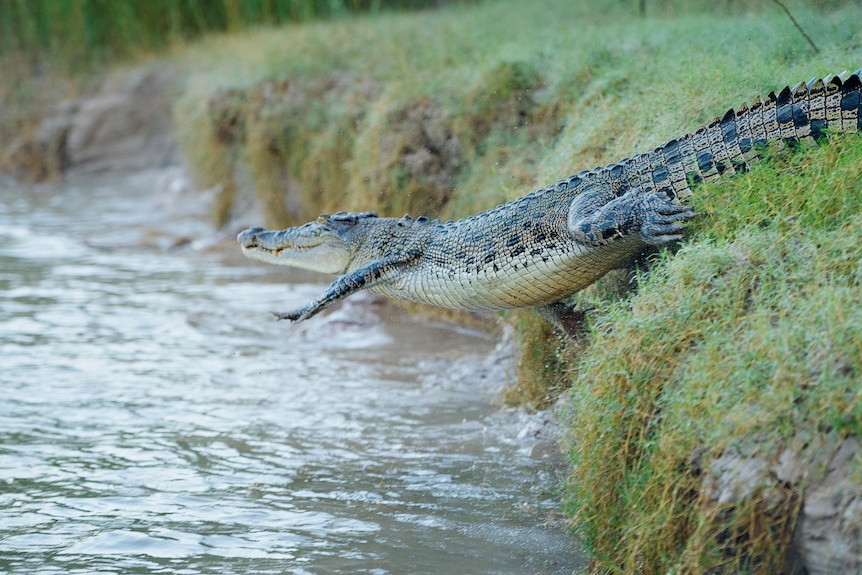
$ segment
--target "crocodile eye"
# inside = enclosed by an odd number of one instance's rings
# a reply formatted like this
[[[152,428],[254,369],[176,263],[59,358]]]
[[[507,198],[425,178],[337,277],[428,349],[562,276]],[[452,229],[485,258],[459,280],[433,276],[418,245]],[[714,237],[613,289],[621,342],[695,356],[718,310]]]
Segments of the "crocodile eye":
[[[325,223],[329,218],[329,214],[321,214],[316,218],[316,223],[321,224]]]

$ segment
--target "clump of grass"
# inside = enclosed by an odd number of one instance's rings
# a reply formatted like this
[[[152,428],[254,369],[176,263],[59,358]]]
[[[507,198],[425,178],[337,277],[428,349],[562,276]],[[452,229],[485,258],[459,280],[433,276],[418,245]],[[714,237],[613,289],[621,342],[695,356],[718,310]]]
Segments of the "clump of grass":
[[[784,564],[802,487],[759,486],[748,500],[732,506],[711,501],[704,483],[711,462],[733,441],[768,459],[801,430],[857,436],[862,430],[862,395],[857,384],[862,373],[862,308],[858,303],[862,255],[862,138],[852,138],[806,153],[783,154],[728,183],[699,190],[695,205],[708,215],[698,226],[699,237],[645,277],[636,295],[610,306],[595,322],[594,342],[583,356],[571,394],[570,450],[573,466],[569,504],[576,524],[593,552],[598,571],[687,572],[779,572]]]
[[[238,151],[238,143],[245,138],[244,108],[248,96],[242,92],[228,89],[219,91],[210,98],[205,108],[201,107],[209,121],[203,124],[198,131],[184,133],[185,138],[192,139],[193,145],[185,146],[191,155],[187,157],[187,164],[192,170],[200,186],[204,188],[218,187],[218,191],[212,210],[213,221],[222,226],[230,219],[233,206],[236,200],[237,184],[235,173]]]
[[[367,114],[380,92],[377,84],[344,71],[335,71],[324,76],[298,77],[263,82],[247,88],[220,89],[210,94],[203,105],[192,99],[181,100],[176,117],[180,139],[191,173],[200,188],[220,187],[214,218],[216,225],[224,225],[230,220],[243,192],[237,187],[251,187],[270,227],[283,227],[312,219],[318,214],[343,209],[350,196],[350,176],[347,168],[352,157],[362,118]]]
[[[583,331],[572,336],[565,335],[531,310],[517,310],[508,321],[514,325],[518,336],[517,382],[506,390],[504,399],[508,405],[526,406],[533,409],[547,409],[553,407],[562,394],[571,386],[572,379],[577,378],[580,355],[591,347],[592,343],[588,327],[592,318],[611,302],[618,300],[632,291],[634,266],[612,271],[591,286],[577,294],[577,306],[584,314]]]
[[[326,211],[342,198],[336,191],[346,191],[348,181],[345,165],[351,154],[356,133],[356,120],[365,113],[377,91],[374,86],[367,87],[351,75],[337,71],[323,77],[303,78],[265,82],[249,90],[249,104],[244,112],[248,135],[242,144],[244,157],[255,185],[255,192],[268,218],[267,226],[282,227],[310,219]],[[332,193],[327,197],[320,193],[323,185],[331,186]],[[361,90],[367,94],[356,104],[355,94]]]

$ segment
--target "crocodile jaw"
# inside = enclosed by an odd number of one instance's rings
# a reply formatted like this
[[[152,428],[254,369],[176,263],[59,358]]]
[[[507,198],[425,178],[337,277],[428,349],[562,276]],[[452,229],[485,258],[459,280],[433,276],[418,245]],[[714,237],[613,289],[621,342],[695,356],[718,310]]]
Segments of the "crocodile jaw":
[[[332,274],[341,274],[345,272],[353,254],[340,238],[334,235],[301,227],[268,232],[262,228],[250,228],[240,233],[237,237],[244,255],[250,258],[272,264],[305,269]]]

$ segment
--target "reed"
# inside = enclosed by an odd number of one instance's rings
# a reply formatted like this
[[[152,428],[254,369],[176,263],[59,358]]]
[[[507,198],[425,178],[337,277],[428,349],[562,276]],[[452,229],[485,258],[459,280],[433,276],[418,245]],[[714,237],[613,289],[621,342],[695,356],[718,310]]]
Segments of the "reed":
[[[256,26],[269,26],[366,12],[417,9],[440,5],[438,0],[104,0],[4,0],[0,5],[0,53],[26,53],[63,69],[74,70],[143,52],[158,50],[177,42],[216,32],[235,32]]]

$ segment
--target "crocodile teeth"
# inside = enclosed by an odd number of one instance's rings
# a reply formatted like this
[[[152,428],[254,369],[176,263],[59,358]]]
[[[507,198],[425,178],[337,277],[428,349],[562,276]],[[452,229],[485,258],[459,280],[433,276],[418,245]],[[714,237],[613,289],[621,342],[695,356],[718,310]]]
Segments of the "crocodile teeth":
[[[318,247],[320,244],[309,245],[305,246],[300,246],[292,244],[286,244],[278,248],[263,248],[271,253],[275,256],[278,256],[282,251],[289,250],[302,251],[312,249]]]

